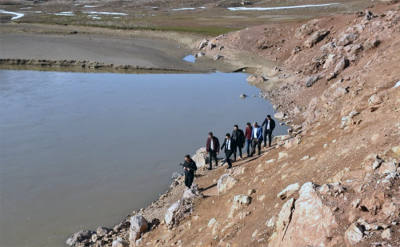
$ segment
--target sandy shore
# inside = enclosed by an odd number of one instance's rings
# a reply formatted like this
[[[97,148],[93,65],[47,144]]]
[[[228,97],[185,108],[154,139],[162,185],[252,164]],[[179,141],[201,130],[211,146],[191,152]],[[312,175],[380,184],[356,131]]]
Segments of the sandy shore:
[[[0,59],[17,59],[54,60],[58,61],[67,60],[79,60],[92,61],[105,64],[126,65],[159,70],[166,70],[203,73],[217,70],[225,72],[230,72],[242,67],[250,58],[239,61],[232,61],[228,62],[223,60],[214,61],[209,57],[198,58],[195,63],[190,63],[183,60],[186,55],[196,53],[195,43],[202,37],[194,35],[184,35],[172,32],[138,31],[128,31],[94,28],[67,26],[58,26],[34,24],[17,24],[12,23],[3,25],[0,29],[1,41]]]

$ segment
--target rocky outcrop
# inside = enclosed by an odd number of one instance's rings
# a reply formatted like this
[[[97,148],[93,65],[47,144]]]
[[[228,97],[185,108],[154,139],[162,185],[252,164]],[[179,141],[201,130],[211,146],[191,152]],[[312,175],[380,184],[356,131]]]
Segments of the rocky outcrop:
[[[238,181],[237,179],[228,174],[225,174],[221,176],[217,183],[217,189],[219,194],[225,193],[227,191],[233,187]]]
[[[131,223],[129,235],[129,239],[131,243],[135,243],[136,241],[136,240],[140,239],[142,233],[143,233],[148,230],[149,226],[148,222],[147,221],[144,217],[140,215],[136,215],[131,218],[130,223]]]
[[[84,244],[89,243],[93,234],[96,234],[92,231],[84,230],[81,230],[70,237],[66,242],[67,245],[71,246],[75,246],[78,244]]]
[[[310,182],[308,182],[302,186],[299,192],[300,196],[296,201],[294,205],[294,210],[292,214],[293,206],[292,206],[294,199],[292,199],[283,206],[279,216],[277,232],[278,238],[277,238],[274,246],[327,246],[329,243],[329,239],[333,236],[334,230],[337,226],[336,220],[330,208],[323,204],[315,189],[316,185]]]
[[[300,185],[299,183],[295,183],[288,186],[282,191],[277,195],[277,197],[283,200],[291,196],[300,190]]]
[[[304,42],[304,46],[308,48],[314,47],[314,46],[325,38],[330,32],[330,31],[323,29],[324,30],[320,30],[314,33]]]
[[[178,226],[181,221],[187,217],[192,213],[192,202],[191,200],[187,198],[183,198],[175,203],[170,207],[169,207],[165,216],[165,223],[168,228],[172,228]]]

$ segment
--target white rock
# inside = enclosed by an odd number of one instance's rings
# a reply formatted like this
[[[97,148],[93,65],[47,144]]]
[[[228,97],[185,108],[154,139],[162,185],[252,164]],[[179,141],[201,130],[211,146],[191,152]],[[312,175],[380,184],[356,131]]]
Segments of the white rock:
[[[224,193],[233,187],[233,186],[239,181],[231,176],[232,175],[227,174],[223,174],[220,178],[217,183],[217,189],[219,194]]]
[[[208,226],[208,228],[214,227],[212,226],[216,223],[216,219],[214,218],[213,218],[209,221]]]
[[[364,236],[362,227],[358,223],[354,223],[346,230],[345,235],[345,241],[350,245],[355,245],[360,242],[363,238],[363,236]]]
[[[299,183],[295,183],[288,186],[282,191],[278,194],[277,193],[277,197],[283,200],[291,196],[300,190],[300,185]]]

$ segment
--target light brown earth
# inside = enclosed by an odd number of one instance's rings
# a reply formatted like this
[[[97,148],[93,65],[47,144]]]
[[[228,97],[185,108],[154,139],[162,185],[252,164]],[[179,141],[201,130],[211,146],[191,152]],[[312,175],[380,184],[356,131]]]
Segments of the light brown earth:
[[[226,172],[223,167],[211,172],[201,171],[202,176],[195,179],[205,197],[195,204],[193,212],[176,227],[169,229],[163,224],[142,235],[139,246],[350,246],[400,246],[400,181],[399,177],[400,145],[400,87],[393,88],[400,80],[400,3],[384,3],[368,9],[377,17],[367,21],[365,16],[353,14],[341,15],[318,19],[314,32],[325,28],[332,32],[311,49],[302,44],[313,34],[298,39],[294,37],[295,30],[306,23],[260,26],[229,34],[209,41],[219,46],[224,45],[223,51],[204,49],[208,56],[223,55],[226,60],[233,59],[232,52],[240,51],[274,60],[278,63],[277,69],[259,67],[257,75],[265,76],[269,80],[256,83],[274,103],[278,110],[286,113],[291,124],[301,124],[301,131],[291,135],[289,141],[276,141],[271,149],[264,149],[262,156],[234,163],[234,170],[239,171],[234,177],[240,181],[225,194],[217,194],[216,181]],[[296,193],[283,200],[276,195],[290,184],[298,183],[302,185],[311,181],[317,185],[314,199],[321,203],[321,207],[309,212],[300,211],[303,205],[296,203],[294,208],[289,208],[293,214],[289,219],[286,230],[282,231],[279,215],[283,205],[291,198],[300,201],[306,194]],[[251,204],[238,210],[232,219],[228,217],[235,195],[246,194],[253,189],[257,192],[251,195]],[[344,33],[354,33],[358,35],[353,44],[339,46],[323,55],[320,47],[330,42],[338,42]],[[351,244],[345,233],[355,221],[359,223],[362,234],[359,243]],[[350,60],[349,67],[330,80],[325,79],[344,56]],[[372,169],[376,154],[385,161],[382,166],[386,167],[391,161],[397,172],[384,173],[383,168]],[[332,190],[326,194],[320,189],[322,185],[335,182],[342,190],[336,196]],[[307,77],[318,75],[322,78],[311,87],[305,87]],[[324,218],[313,218],[312,213],[323,214],[331,214],[335,222],[324,222]],[[323,68],[328,54],[335,54],[337,60],[328,68]],[[353,111],[358,113],[343,127],[342,118]],[[153,216],[151,207],[140,213],[150,220]],[[207,226],[213,217],[219,224],[218,228]],[[272,44],[270,48],[260,49],[260,41]],[[295,46],[301,46],[301,51],[294,55],[290,55]],[[170,202],[167,197],[160,201],[170,204],[177,199],[176,194]],[[361,44],[363,48],[356,53],[353,48]],[[360,24],[366,27],[362,30],[354,31]],[[267,226],[268,221],[274,217],[273,226]],[[126,232],[121,234],[125,241],[129,241]],[[302,226],[301,233],[294,231],[297,226]],[[299,113],[293,110],[299,106]],[[267,164],[272,158],[276,161]],[[286,158],[278,158],[286,154]],[[244,171],[237,170],[245,167]]]

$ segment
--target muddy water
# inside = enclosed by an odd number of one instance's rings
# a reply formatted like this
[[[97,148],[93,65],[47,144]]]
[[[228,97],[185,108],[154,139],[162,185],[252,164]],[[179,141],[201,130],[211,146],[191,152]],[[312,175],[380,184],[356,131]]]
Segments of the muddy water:
[[[208,132],[213,131],[221,140],[226,132],[231,132],[234,123],[242,127],[248,121],[262,121],[265,115],[272,112],[271,105],[259,98],[249,97],[243,100],[239,99],[239,94],[258,95],[259,89],[248,85],[244,74],[209,74],[195,75],[191,74],[167,75],[142,74],[130,75],[0,70],[0,153],[1,229],[0,246],[62,246],[69,235],[83,229],[95,229],[99,226],[112,226],[133,210],[146,206],[166,190],[171,181],[170,176],[175,171],[180,171],[178,164],[185,154],[191,154],[204,145]],[[286,132],[285,128],[278,125],[275,135]]]

